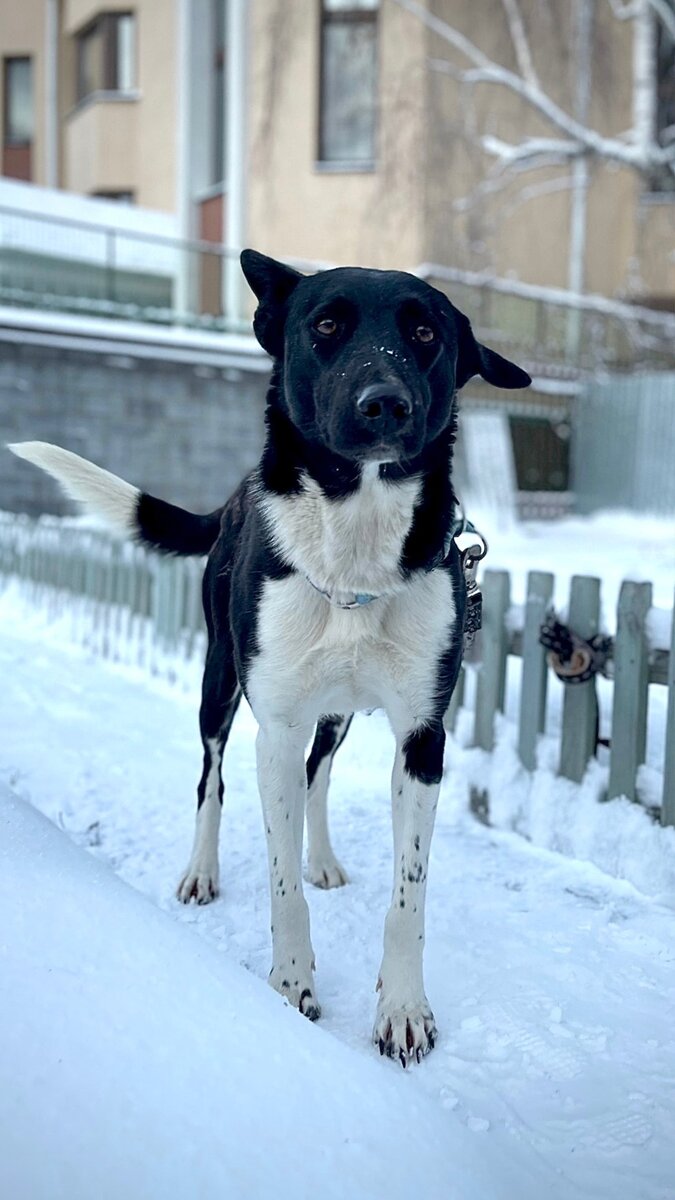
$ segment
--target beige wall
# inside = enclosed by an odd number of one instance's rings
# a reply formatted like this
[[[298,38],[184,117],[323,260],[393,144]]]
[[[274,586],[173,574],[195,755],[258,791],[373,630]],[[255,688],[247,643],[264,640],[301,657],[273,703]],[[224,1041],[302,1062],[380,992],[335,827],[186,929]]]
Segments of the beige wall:
[[[319,5],[312,0],[253,0],[251,7],[250,122],[247,225],[249,243],[268,253],[340,263],[401,267],[420,261],[423,254],[423,144],[419,136],[423,98],[423,64],[424,34],[418,22],[391,3],[387,5],[387,17],[381,24],[380,59],[382,114],[379,131],[380,155],[377,171],[326,171],[316,167],[319,65]]]
[[[571,200],[569,167],[527,170],[493,191],[483,186],[495,161],[482,150],[479,137],[486,132],[514,142],[528,135],[552,135],[551,127],[507,89],[484,84],[461,88],[454,77],[430,68],[430,60],[444,60],[456,69],[467,61],[392,0],[380,0],[380,108],[378,162],[374,171],[325,171],[316,165],[319,69],[319,0],[249,0],[247,242],[273,254],[331,262],[410,268],[426,260],[513,276],[534,283],[566,286],[568,278]],[[177,209],[178,93],[177,5],[171,0],[62,0],[59,49],[60,183],[84,194],[103,189],[132,189],[140,205],[172,212]],[[634,172],[598,161],[590,164],[587,220],[586,289],[612,295],[652,297],[660,303],[675,295],[675,198],[654,200]],[[75,34],[101,11],[132,7],[137,15],[137,98],[125,102],[93,98],[75,107]],[[594,84],[590,99],[590,123],[607,134],[630,127],[632,116],[632,28],[613,18],[610,5],[596,0],[593,39]],[[576,58],[569,45],[573,3],[520,0],[534,47],[535,65],[549,95],[568,112],[573,111]],[[45,182],[45,0],[0,1],[0,54],[32,54],[34,61],[36,132],[33,150],[34,181]],[[506,67],[517,66],[502,6],[497,0],[425,0],[429,6]],[[209,1],[195,0],[196,11]]]
[[[138,162],[139,153],[136,103],[132,101],[103,101],[85,105],[72,114],[67,123],[65,143],[65,166],[69,189],[85,195],[102,190],[137,190],[139,177]]]
[[[138,7],[139,17],[138,62],[140,92],[138,144],[138,202],[151,208],[175,212],[177,205],[178,95],[178,55],[176,21],[177,6],[173,0],[144,0]]]
[[[177,96],[176,32],[175,28],[176,6],[166,0],[138,0],[130,6],[127,0],[106,0],[102,5],[86,0],[68,0],[64,9],[66,51],[63,88],[67,109],[64,134],[64,187],[87,194],[97,190],[132,190],[139,205],[174,212],[176,205]],[[136,99],[122,100],[93,97],[75,106],[75,34],[101,11],[125,10],[131,7],[136,12]]]
[[[380,0],[380,145],[376,169],[370,173],[322,173],[315,164],[319,66],[318,0],[252,0],[248,201],[249,242],[272,253],[321,260],[410,268],[425,260],[508,275],[536,284],[568,286],[573,175],[569,165],[541,167],[499,178],[479,139],[487,133],[514,144],[529,136],[557,136],[557,131],[525,102],[504,87],[483,83],[460,87],[455,74],[468,66],[466,58],[392,0]],[[646,185],[634,172],[598,160],[589,164],[586,230],[585,290],[620,296],[674,294],[675,200],[645,204]],[[608,136],[630,127],[632,119],[632,25],[615,19],[608,3],[594,4],[589,124]],[[573,33],[574,4],[521,0],[538,72],[546,93],[567,113],[575,113],[578,68]],[[494,0],[427,0],[427,7],[472,40],[489,58],[514,71],[518,66],[503,7]],[[451,73],[432,69],[433,60],[448,63]]]
[[[451,75],[429,71],[429,94],[432,134],[427,215],[430,258],[470,269],[486,269],[541,285],[568,286],[573,172],[568,165],[526,170],[515,176],[494,172],[495,159],[482,150],[479,138],[487,132],[515,145],[526,136],[561,136],[555,128],[506,88],[489,84],[460,87]],[[614,296],[675,297],[675,194],[659,203],[649,202],[647,184],[632,170],[597,159],[588,163],[585,269],[585,290]],[[632,125],[632,23],[615,20],[609,4],[595,3],[591,45],[592,82],[587,123],[602,134],[615,136]],[[521,0],[536,68],[546,93],[566,112],[575,115],[577,61],[571,24],[574,4],[542,5],[536,0]],[[489,0],[434,0],[433,9],[506,69],[518,70],[503,9]],[[429,59],[443,58],[457,69],[467,67],[467,60],[437,36],[429,35]],[[467,196],[473,199],[467,208],[460,204]]]
[[[45,0],[5,0],[0,5],[0,57],[30,55],[33,59],[33,71],[35,126],[32,159],[33,182],[44,183],[45,173],[45,89]],[[0,86],[0,129],[4,129],[4,86]]]
[[[143,0],[134,3],[128,0],[78,0],[63,0],[63,12],[62,21],[64,30],[68,35],[72,35],[95,18],[99,13],[104,12],[137,10],[143,7]],[[169,3],[164,5],[165,8],[171,8],[170,0]]]
[[[661,307],[675,308],[675,199],[661,200],[654,198],[637,206],[637,253],[642,272],[642,287],[633,289],[637,296],[646,287]]]

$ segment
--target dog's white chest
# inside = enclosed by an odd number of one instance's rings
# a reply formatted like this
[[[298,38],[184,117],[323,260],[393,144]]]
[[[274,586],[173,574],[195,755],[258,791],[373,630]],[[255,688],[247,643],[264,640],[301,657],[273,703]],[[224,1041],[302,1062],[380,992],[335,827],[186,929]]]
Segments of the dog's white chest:
[[[298,575],[265,583],[258,613],[258,653],[250,667],[247,690],[252,707],[259,723],[312,724],[322,713],[358,711],[383,706],[394,723],[406,727],[431,718],[436,701],[439,661],[452,640],[455,622],[455,606],[451,579],[440,569],[410,580],[397,594],[348,611],[333,606]]]
[[[285,560],[338,602],[355,593],[381,594],[394,592],[403,584],[398,564],[406,537],[410,529],[421,486],[419,476],[393,483],[379,479],[378,464],[373,463],[364,468],[360,487],[353,495],[330,501],[311,477],[304,476],[301,494],[281,497],[267,495],[262,502],[263,511],[276,546]]]

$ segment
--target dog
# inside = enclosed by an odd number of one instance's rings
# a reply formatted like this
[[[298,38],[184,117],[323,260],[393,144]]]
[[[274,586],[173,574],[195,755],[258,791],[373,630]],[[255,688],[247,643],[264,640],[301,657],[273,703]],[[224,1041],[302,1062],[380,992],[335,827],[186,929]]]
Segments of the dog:
[[[397,740],[392,782],[394,853],[393,895],[385,923],[373,1040],[379,1051],[406,1066],[431,1051],[438,1034],[423,982],[424,912],[428,858],[443,766],[444,716],[461,666],[466,590],[459,552],[452,536],[456,502],[450,478],[459,391],[474,374],[499,388],[524,388],[532,382],[525,371],[476,340],[468,319],[442,293],[410,273],[339,267],[308,276],[256,251],[242,252],[241,268],[258,302],[253,323],[257,339],[273,360],[266,410],[266,437],[260,462],[222,509],[203,517],[149,495],[65,450],[42,443],[19,443],[10,449],[51,473],[70,494],[124,532],[167,554],[208,555],[202,588],[208,636],[200,719],[204,754],[192,855],[176,892],[182,902],[208,903],[218,895],[218,837],[223,797],[221,759],[240,698],[244,694],[258,722],[257,768],[269,857],[273,959],[269,983],[311,1021],[320,1017],[308,909],[302,885],[302,842],[306,810],[309,881],[322,888],[339,887],[348,881],[329,838],[326,803],[332,761],[355,711],[384,708]],[[307,763],[304,752],[316,730]]]

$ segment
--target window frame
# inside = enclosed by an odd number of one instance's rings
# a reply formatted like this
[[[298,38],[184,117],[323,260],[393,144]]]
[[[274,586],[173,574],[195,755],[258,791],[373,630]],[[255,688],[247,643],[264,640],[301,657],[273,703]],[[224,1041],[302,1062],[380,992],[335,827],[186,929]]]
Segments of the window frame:
[[[137,85],[134,81],[127,87],[119,87],[119,26],[121,21],[126,18],[132,21],[132,67],[131,74],[135,79],[137,72],[137,13],[132,9],[102,11],[74,34],[76,57],[75,85],[76,89],[75,102],[78,106],[85,103],[95,96],[103,94],[119,97],[135,96]],[[99,85],[85,91],[83,84],[83,45],[89,37],[99,42],[99,62],[100,80]]]
[[[319,6],[318,37],[318,93],[316,110],[317,122],[315,143],[316,147],[315,169],[322,173],[368,173],[376,170],[378,155],[378,119],[379,63],[379,26],[381,6],[379,2],[373,7],[350,7],[330,9],[326,7],[325,0],[318,0]],[[369,24],[374,26],[375,36],[374,105],[375,113],[373,137],[373,157],[366,159],[331,159],[325,157],[324,130],[324,96],[325,76],[324,31],[327,24]]]

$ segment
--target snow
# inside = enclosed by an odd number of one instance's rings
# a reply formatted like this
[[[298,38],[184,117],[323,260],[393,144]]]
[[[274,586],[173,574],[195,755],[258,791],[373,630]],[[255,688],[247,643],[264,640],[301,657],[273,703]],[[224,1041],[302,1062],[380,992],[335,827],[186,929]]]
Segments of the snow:
[[[466,514],[488,539],[489,553],[485,563],[486,568],[508,570],[512,577],[511,598],[514,604],[524,605],[526,595],[527,571],[551,571],[555,577],[554,603],[557,609],[564,612],[568,603],[569,581],[574,574],[601,577],[602,630],[614,634],[616,627],[616,606],[623,579],[653,582],[653,607],[672,613],[675,591],[675,519],[621,511],[601,512],[588,516],[572,516],[556,521],[512,521],[505,514],[471,508]],[[655,618],[655,632],[659,642],[666,636],[666,618]]]
[[[303,1021],[264,985],[270,958],[265,844],[256,793],[252,715],[242,706],[225,759],[226,795],[221,846],[222,897],[208,908],[182,907],[173,894],[191,842],[194,788],[200,765],[196,681],[186,673],[181,687],[122,663],[103,662],[70,642],[43,611],[17,606],[10,590],[0,597],[0,726],[4,734],[0,765],[4,835],[0,840],[3,968],[0,977],[0,1074],[13,1082],[0,1098],[0,1192],[24,1200],[191,1195],[249,1197],[293,1190],[294,1196],[423,1197],[673,1200],[672,1111],[675,1070],[673,909],[594,865],[541,849],[509,831],[481,826],[467,811],[468,778],[492,768],[509,784],[508,721],[492,766],[462,744],[462,729],[449,751],[430,866],[425,980],[442,1036],[432,1055],[409,1073],[379,1058],[370,1043],[383,921],[392,881],[388,790],[393,744],[382,715],[358,718],[336,763],[331,809],[335,846],[350,875],[350,886],[330,893],[307,887],[323,1017],[316,1028]],[[666,873],[651,890],[669,902],[674,857],[635,837],[634,857]],[[594,803],[593,837],[610,841],[617,810]],[[539,565],[517,556],[518,547],[537,543],[525,530],[511,531],[512,568]],[[584,570],[589,537],[574,555],[570,536],[569,564]],[[560,821],[560,837],[575,804],[571,793]],[[666,562],[656,583],[672,595]],[[551,818],[532,811],[527,831]],[[640,808],[625,806],[659,835]]]
[[[405,1083],[321,1033],[248,972],[176,923],[75,846],[37,812],[1,789],[0,900],[13,919],[3,947],[2,1010],[4,1037],[0,1046],[3,1079],[13,1083],[0,1094],[0,1194],[20,1200],[133,1197],[314,1195],[317,1183],[324,1197],[404,1197],[416,1192],[440,1200],[490,1194],[507,1196],[526,1181],[505,1161],[486,1164],[479,1146],[465,1138],[460,1119],[446,1114],[421,1093],[411,1098]],[[389,1153],[391,1144],[406,1147],[404,1154]]]
[[[519,763],[516,748],[516,726],[519,710],[520,661],[510,658],[507,681],[506,720],[498,721],[495,751],[491,756],[470,747],[473,733],[472,700],[475,690],[475,672],[469,671],[466,708],[459,714],[452,760],[472,787],[490,792],[490,822],[501,829],[516,830],[538,846],[590,862],[675,907],[675,831],[662,829],[643,809],[659,809],[663,790],[667,688],[653,684],[649,690],[647,758],[637,777],[639,806],[620,799],[603,804],[609,777],[609,753],[600,747],[597,761],[591,762],[580,787],[558,777],[564,685],[549,676],[546,734],[539,742],[537,771],[530,775]],[[601,631],[615,634],[617,604],[623,579],[652,582],[654,607],[648,613],[647,632],[652,649],[670,648],[675,584],[675,519],[616,512],[570,517],[554,522],[534,521],[514,522],[502,513],[470,511],[471,519],[489,540],[488,568],[510,571],[512,603],[507,622],[511,630],[522,629],[528,571],[551,571],[555,578],[554,605],[564,620],[567,612],[570,580],[573,575],[598,576],[601,580]],[[611,733],[612,684],[604,678],[597,678],[601,737]]]

